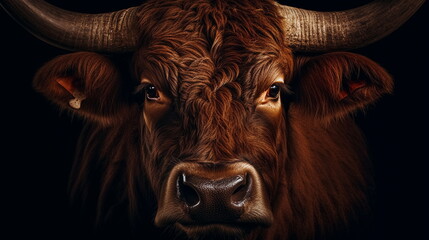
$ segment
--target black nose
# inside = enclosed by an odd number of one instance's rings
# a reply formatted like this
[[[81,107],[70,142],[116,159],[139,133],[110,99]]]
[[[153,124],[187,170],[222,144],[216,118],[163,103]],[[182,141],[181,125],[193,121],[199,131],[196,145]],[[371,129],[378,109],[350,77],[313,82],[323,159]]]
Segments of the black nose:
[[[186,162],[180,163],[173,167],[160,192],[157,212],[154,220],[155,226],[162,227],[177,223],[178,227],[186,229],[190,231],[202,231],[207,227],[215,225],[227,226],[231,228],[246,228],[249,226],[270,226],[273,220],[272,212],[269,203],[266,190],[259,174],[255,168],[247,162],[240,161],[226,163]]]
[[[211,179],[200,176],[183,173],[178,176],[177,183],[177,193],[180,200],[185,204],[188,209],[188,213],[192,220],[200,223],[229,222],[239,218],[244,213],[244,204],[251,194],[252,188],[252,178],[247,174],[237,175],[219,179]]]

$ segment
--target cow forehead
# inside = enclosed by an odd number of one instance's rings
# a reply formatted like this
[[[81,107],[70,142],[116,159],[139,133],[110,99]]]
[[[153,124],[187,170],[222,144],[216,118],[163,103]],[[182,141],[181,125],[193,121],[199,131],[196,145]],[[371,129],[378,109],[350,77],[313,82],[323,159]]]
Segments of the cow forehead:
[[[275,78],[280,74],[287,76],[290,72],[292,61],[291,53],[284,42],[284,35],[276,8],[271,2],[259,1],[216,1],[200,0],[198,1],[158,1],[150,2],[142,8],[142,22],[141,45],[136,55],[136,66],[139,77],[143,76],[158,84],[161,88],[180,100],[187,100],[200,97],[208,98],[221,89],[236,94],[245,92],[247,98],[252,98],[254,94],[265,82]]]

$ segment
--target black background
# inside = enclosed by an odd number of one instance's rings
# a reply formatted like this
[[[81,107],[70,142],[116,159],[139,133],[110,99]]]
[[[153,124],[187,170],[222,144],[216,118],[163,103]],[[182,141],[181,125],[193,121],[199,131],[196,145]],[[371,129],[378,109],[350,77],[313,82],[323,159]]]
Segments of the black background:
[[[68,207],[67,188],[68,177],[75,145],[81,126],[81,121],[60,113],[55,106],[33,91],[31,81],[36,70],[45,62],[56,56],[69,52],[49,46],[29,34],[0,9],[1,44],[0,87],[1,129],[1,150],[2,192],[2,217],[7,222],[1,226],[11,234],[13,240],[24,236],[39,237],[46,239],[64,239],[71,231],[75,231]],[[358,114],[356,119],[367,137],[370,152],[374,162],[377,191],[374,228],[371,239],[429,239],[429,222],[428,149],[428,99],[429,81],[428,40],[429,4],[425,3],[423,7],[406,23],[399,29],[382,40],[367,47],[351,51],[367,56],[384,67],[394,76],[396,85],[394,94],[383,98],[374,106],[369,107],[364,114]],[[58,0],[50,0],[56,5],[70,10],[93,13],[117,10],[140,4],[140,1],[124,0],[119,1],[87,0],[62,1]],[[343,10],[369,2],[366,0],[343,1],[337,0],[312,1],[307,0],[287,0],[288,5],[322,11]]]

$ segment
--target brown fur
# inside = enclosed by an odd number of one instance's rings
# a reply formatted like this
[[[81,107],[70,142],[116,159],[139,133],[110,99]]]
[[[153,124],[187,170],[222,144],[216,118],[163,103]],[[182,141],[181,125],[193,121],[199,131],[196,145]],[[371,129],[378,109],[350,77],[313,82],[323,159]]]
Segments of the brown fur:
[[[72,85],[78,89],[87,96],[85,103],[78,113],[88,119],[98,122],[103,125],[108,125],[119,120],[118,117],[125,112],[129,100],[126,96],[127,87],[120,75],[116,67],[108,58],[95,53],[85,52],[80,52],[57,57],[44,65],[36,74],[33,84],[36,90],[43,94],[48,95],[50,99],[64,109],[70,108],[67,101],[74,97],[57,83],[56,79],[70,76],[73,80]]]
[[[108,225],[113,217],[121,215],[122,206],[128,206],[131,215],[141,219],[139,227],[145,235],[150,232],[158,234],[159,239],[181,238],[185,235],[176,235],[176,228],[158,230],[153,227],[153,219],[161,189],[172,167],[180,161],[202,161],[215,162],[245,159],[257,169],[261,175],[268,193],[275,220],[271,228],[255,228],[245,239],[312,239],[316,237],[333,235],[346,228],[347,223],[354,220],[366,206],[366,188],[369,184],[366,149],[361,134],[347,114],[363,107],[392,89],[391,78],[381,67],[364,57],[348,53],[333,53],[310,58],[294,58],[284,39],[279,15],[271,1],[178,1],[152,1],[142,6],[140,46],[134,57],[135,86],[143,78],[147,78],[173,101],[168,111],[157,124],[154,131],[149,131],[142,118],[145,102],[138,104],[130,101],[132,92],[121,77],[116,67],[106,58],[94,53],[79,53],[62,56],[45,65],[35,77],[35,87],[63,108],[70,109],[66,103],[72,96],[54,81],[57,77],[71,76],[88,97],[81,109],[73,112],[91,120],[83,131],[72,176],[71,192],[74,198],[94,203],[98,223]],[[281,123],[274,127],[264,114],[255,110],[255,101],[270,85],[274,77],[283,74],[286,82],[295,92],[296,102],[291,102],[286,92],[282,93],[283,115]],[[348,87],[350,82],[366,82],[362,88],[355,90]],[[348,94],[344,99],[338,96],[342,89]]]
[[[295,90],[301,95],[297,97],[297,103],[304,114],[312,116],[322,121],[327,122],[333,119],[341,118],[353,111],[364,108],[368,104],[373,102],[384,94],[393,92],[393,82],[387,72],[377,64],[371,60],[363,56],[351,53],[343,52],[334,52],[311,58],[302,57],[297,60],[296,80],[298,83],[298,90]],[[358,83],[362,85],[353,90],[352,86]]]

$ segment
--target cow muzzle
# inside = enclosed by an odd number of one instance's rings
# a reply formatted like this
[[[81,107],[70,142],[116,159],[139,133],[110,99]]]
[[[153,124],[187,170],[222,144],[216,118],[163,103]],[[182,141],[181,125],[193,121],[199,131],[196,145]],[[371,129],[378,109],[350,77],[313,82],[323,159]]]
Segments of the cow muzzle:
[[[164,186],[159,200],[158,210],[155,219],[155,224],[160,227],[171,225],[175,225],[189,234],[198,234],[198,231],[202,231],[207,232],[208,229],[215,233],[217,228],[223,232],[239,232],[257,226],[269,226],[272,222],[272,213],[267,200],[267,195],[262,182],[260,176],[253,166],[243,161],[238,162],[218,163],[185,162],[177,165],[173,168]]]

